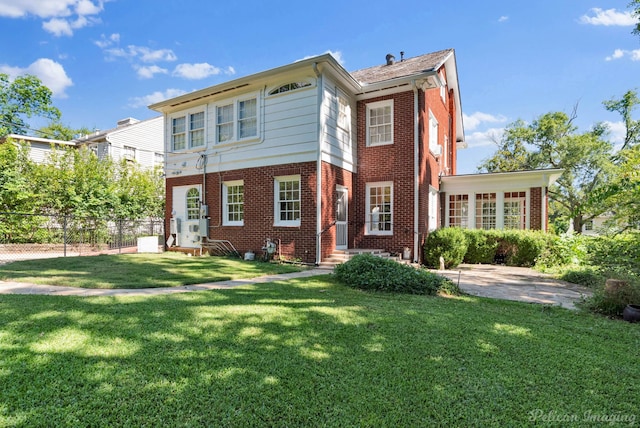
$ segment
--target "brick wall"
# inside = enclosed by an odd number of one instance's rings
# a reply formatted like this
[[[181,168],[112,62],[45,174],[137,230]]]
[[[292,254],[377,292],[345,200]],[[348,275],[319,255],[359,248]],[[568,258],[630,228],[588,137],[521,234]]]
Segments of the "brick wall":
[[[530,230],[546,230],[547,219],[542,220],[542,204],[545,203],[546,205],[546,201],[543,201],[542,191],[542,187],[537,187],[533,188],[530,188],[530,205],[531,203],[530,212],[531,217],[530,222]]]
[[[299,259],[307,263],[314,263],[316,254],[316,162],[246,169],[206,174],[205,198],[204,203],[209,204],[210,227],[208,235],[210,239],[222,239],[230,241],[241,254],[248,251],[253,251],[259,256],[267,238],[276,242],[282,255],[289,259]],[[301,223],[299,227],[274,227],[274,177],[286,175],[301,175]],[[222,226],[222,181],[244,180],[244,226]],[[172,190],[175,186],[202,184],[202,176],[191,176],[166,179],[167,189],[166,230],[169,230],[168,223],[173,205]]]

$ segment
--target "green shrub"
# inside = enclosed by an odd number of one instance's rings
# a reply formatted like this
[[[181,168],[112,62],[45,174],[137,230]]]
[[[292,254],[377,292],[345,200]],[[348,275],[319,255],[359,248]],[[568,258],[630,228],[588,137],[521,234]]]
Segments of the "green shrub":
[[[378,257],[368,254],[361,254],[354,257],[350,260],[335,267],[334,274],[338,280],[351,287],[364,290],[415,294],[434,295],[443,287],[447,290],[452,290],[454,286],[445,278],[422,269],[417,269],[411,266],[401,264],[391,260]]]
[[[584,305],[587,309],[593,312],[612,317],[620,317],[625,307],[629,304],[640,304],[640,284],[626,281],[622,284],[606,285],[600,287],[595,291],[593,295],[585,300]]]
[[[426,238],[424,246],[424,259],[425,263],[428,267],[435,268],[439,267],[440,263],[440,257],[444,257],[444,262],[445,268],[457,267],[463,260],[468,248],[464,230],[454,227],[446,227],[431,232]]]
[[[585,263],[592,266],[598,266],[601,270],[606,271],[613,272],[620,275],[629,276],[640,277],[640,232],[628,232],[611,237],[603,236],[595,237],[585,240],[586,252]]]
[[[490,231],[479,229],[464,229],[464,233],[467,241],[468,247],[463,259],[465,263],[476,264],[490,264],[495,261],[496,251],[498,247],[498,235],[494,231]]]
[[[564,271],[559,277],[561,280],[580,285],[593,289],[597,289],[604,286],[606,279],[598,270],[590,267],[575,267]]]

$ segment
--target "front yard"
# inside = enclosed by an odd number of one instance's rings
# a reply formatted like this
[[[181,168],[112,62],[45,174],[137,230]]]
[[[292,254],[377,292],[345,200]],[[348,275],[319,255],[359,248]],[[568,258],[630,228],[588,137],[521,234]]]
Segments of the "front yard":
[[[368,293],[348,288],[329,275],[213,291],[151,297],[109,297],[94,298],[0,295],[0,426],[510,426],[542,425],[585,426],[614,422],[618,426],[636,426],[640,418],[640,371],[636,368],[640,355],[640,326],[584,313],[537,305],[466,297],[432,297]]]

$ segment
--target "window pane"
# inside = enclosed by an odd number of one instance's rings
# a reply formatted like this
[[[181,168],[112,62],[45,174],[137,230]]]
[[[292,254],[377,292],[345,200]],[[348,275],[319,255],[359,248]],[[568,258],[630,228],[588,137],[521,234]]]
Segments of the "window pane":
[[[369,144],[392,143],[392,111],[390,105],[369,109]]]
[[[191,220],[192,219],[199,219],[200,197],[200,191],[196,188],[191,188],[187,193],[186,199],[187,213],[187,219]]]
[[[301,207],[300,196],[300,183],[299,179],[292,179],[294,180],[278,181],[278,199],[277,203],[279,214],[278,220],[282,222],[295,222],[299,221],[301,212],[300,205]]]
[[[190,139],[191,147],[195,147],[204,145],[204,112],[198,112],[200,113],[190,114],[190,125],[189,127],[190,131]]]
[[[217,107],[217,142],[223,142],[228,141],[233,139],[233,104]]]
[[[186,142],[185,133],[185,117],[181,117],[172,119],[172,146],[173,150],[180,150],[185,148],[185,140]]]
[[[391,185],[385,185],[383,186],[373,186],[369,187],[368,204],[369,211],[368,218],[368,230],[373,232],[378,231],[392,231],[392,210],[391,189]]]
[[[257,135],[257,99],[252,99],[238,102],[238,128],[239,138],[245,138],[255,136]]]
[[[241,183],[237,185],[230,185],[226,186],[226,195],[227,222],[234,223],[240,223],[243,221],[244,213],[244,187]]]

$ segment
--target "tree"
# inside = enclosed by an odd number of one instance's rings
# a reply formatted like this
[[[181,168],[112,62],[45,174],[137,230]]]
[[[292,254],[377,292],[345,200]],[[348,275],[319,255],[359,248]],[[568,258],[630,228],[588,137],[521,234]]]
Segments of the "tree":
[[[83,127],[79,129],[74,129],[65,125],[58,121],[53,121],[46,126],[40,128],[37,132],[39,137],[59,140],[66,141],[70,141],[74,139],[79,135],[86,135],[92,132],[89,128]]]
[[[490,158],[482,162],[478,169],[487,172],[498,172],[546,168],[561,168],[565,170],[553,189],[548,189],[551,202],[551,215],[552,221],[558,218],[573,219],[575,230],[581,230],[582,224],[601,212],[586,212],[588,195],[604,184],[612,166],[611,159],[612,145],[602,138],[606,131],[604,126],[596,126],[590,131],[579,134],[573,122],[576,116],[574,111],[571,117],[562,112],[552,112],[543,115],[528,125],[522,121],[514,122],[508,126],[499,145],[499,150]],[[515,150],[514,156],[510,150]]]
[[[605,107],[608,111],[619,113],[621,116],[625,125],[625,136],[623,144],[620,150],[624,150],[638,144],[640,141],[640,120],[634,120],[632,117],[632,112],[640,103],[637,93],[633,90],[629,90],[619,99],[612,99],[603,103]]]
[[[121,218],[139,219],[147,217],[161,218],[164,214],[164,180],[162,168],[158,167],[153,170],[144,169],[140,165],[128,162],[124,159],[118,164],[116,173],[117,179],[116,192],[117,202],[115,212],[116,217]]]
[[[13,133],[16,134],[25,134],[28,129],[28,125],[24,119],[36,116],[47,118],[55,121],[60,119],[61,115],[60,111],[52,105],[52,91],[41,83],[37,77],[29,75],[17,77],[14,81],[10,81],[8,74],[0,74],[0,137]]]
[[[629,5],[630,8],[632,8],[632,12],[631,12],[634,17],[638,19],[638,22],[632,32],[634,34],[640,36],[640,0],[632,0]]]

